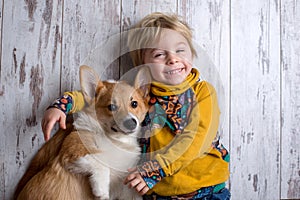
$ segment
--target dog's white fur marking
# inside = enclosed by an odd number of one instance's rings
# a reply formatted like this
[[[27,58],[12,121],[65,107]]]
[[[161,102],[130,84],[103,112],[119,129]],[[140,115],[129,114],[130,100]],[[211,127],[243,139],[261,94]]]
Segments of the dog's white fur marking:
[[[95,158],[96,155],[87,154],[86,156],[80,158],[68,167],[68,170],[73,173],[84,174],[85,174],[89,175],[89,179],[91,186],[93,194],[98,198],[105,199],[109,199],[109,191],[110,173],[109,168],[98,163],[96,159]]]
[[[73,173],[89,174],[90,175],[89,179],[92,189],[94,195],[103,199],[122,199],[126,200],[133,199],[141,199],[141,197],[134,191],[123,185],[123,180],[127,173],[127,169],[136,165],[139,159],[140,151],[136,136],[136,132],[131,135],[126,135],[123,133],[116,133],[109,130],[104,130],[97,120],[83,112],[80,112],[77,119],[73,122],[83,143],[87,149],[92,148],[98,148],[102,153],[90,154],[80,158],[69,166],[68,169]],[[94,144],[86,143],[84,134],[81,134],[81,131],[87,131],[91,134],[93,134],[93,138]]]

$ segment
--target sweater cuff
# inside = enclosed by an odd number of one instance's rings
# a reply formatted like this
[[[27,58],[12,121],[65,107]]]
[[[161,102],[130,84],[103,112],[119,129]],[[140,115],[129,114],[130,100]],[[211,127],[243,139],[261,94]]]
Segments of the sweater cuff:
[[[62,111],[67,115],[70,111],[72,109],[73,101],[72,97],[69,95],[65,95],[61,96],[62,97],[56,99],[47,109],[52,108],[56,108]]]
[[[157,160],[152,160],[145,162],[141,165],[137,167],[138,170],[144,180],[149,188],[152,189],[157,183],[161,181],[164,176],[165,178],[165,174]]]

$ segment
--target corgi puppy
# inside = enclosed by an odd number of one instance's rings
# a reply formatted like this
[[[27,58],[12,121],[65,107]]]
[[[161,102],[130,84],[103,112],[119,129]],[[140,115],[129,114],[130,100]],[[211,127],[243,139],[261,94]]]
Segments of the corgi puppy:
[[[141,151],[138,142],[140,126],[148,110],[148,96],[150,79],[150,75],[142,70],[137,74],[134,87],[124,82],[119,82],[101,81],[95,71],[91,68],[87,66],[80,66],[80,82],[81,88],[86,104],[85,108],[79,113],[72,125],[68,125],[66,130],[61,129],[46,143],[38,151],[18,185],[15,192],[15,199],[24,200],[34,200],[47,199],[51,200],[66,199],[70,200],[107,199],[143,199],[134,190],[129,188],[123,184],[123,180],[127,174],[127,169],[135,166],[139,160]]]

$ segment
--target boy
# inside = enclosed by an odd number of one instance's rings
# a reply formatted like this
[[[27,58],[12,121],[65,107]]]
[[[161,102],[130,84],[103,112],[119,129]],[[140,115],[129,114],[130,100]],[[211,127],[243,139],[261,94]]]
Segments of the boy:
[[[135,66],[147,65],[154,81],[151,83],[150,102],[151,107],[143,131],[146,137],[141,139],[141,143],[144,155],[139,166],[133,169],[129,169],[130,173],[123,183],[134,189],[146,199],[230,199],[230,193],[225,187],[225,182],[229,176],[228,165],[229,157],[228,153],[219,142],[217,134],[219,119],[219,109],[215,90],[209,83],[199,80],[199,72],[192,65],[196,52],[192,44],[192,36],[191,29],[175,15],[169,15],[161,13],[152,13],[141,20],[129,33],[128,44],[133,62]],[[59,120],[61,127],[65,127],[65,114],[79,111],[84,105],[81,92],[72,92],[59,99],[45,113],[42,125],[46,141],[48,139],[54,123]]]

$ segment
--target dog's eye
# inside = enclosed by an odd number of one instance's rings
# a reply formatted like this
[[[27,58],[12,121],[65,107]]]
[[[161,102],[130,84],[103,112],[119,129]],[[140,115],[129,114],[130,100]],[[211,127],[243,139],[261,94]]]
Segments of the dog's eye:
[[[136,101],[132,101],[131,103],[131,107],[134,108],[136,108],[138,106],[138,102]]]
[[[114,104],[110,104],[109,106],[108,104],[108,109],[111,111],[116,111],[118,108],[118,106]]]

